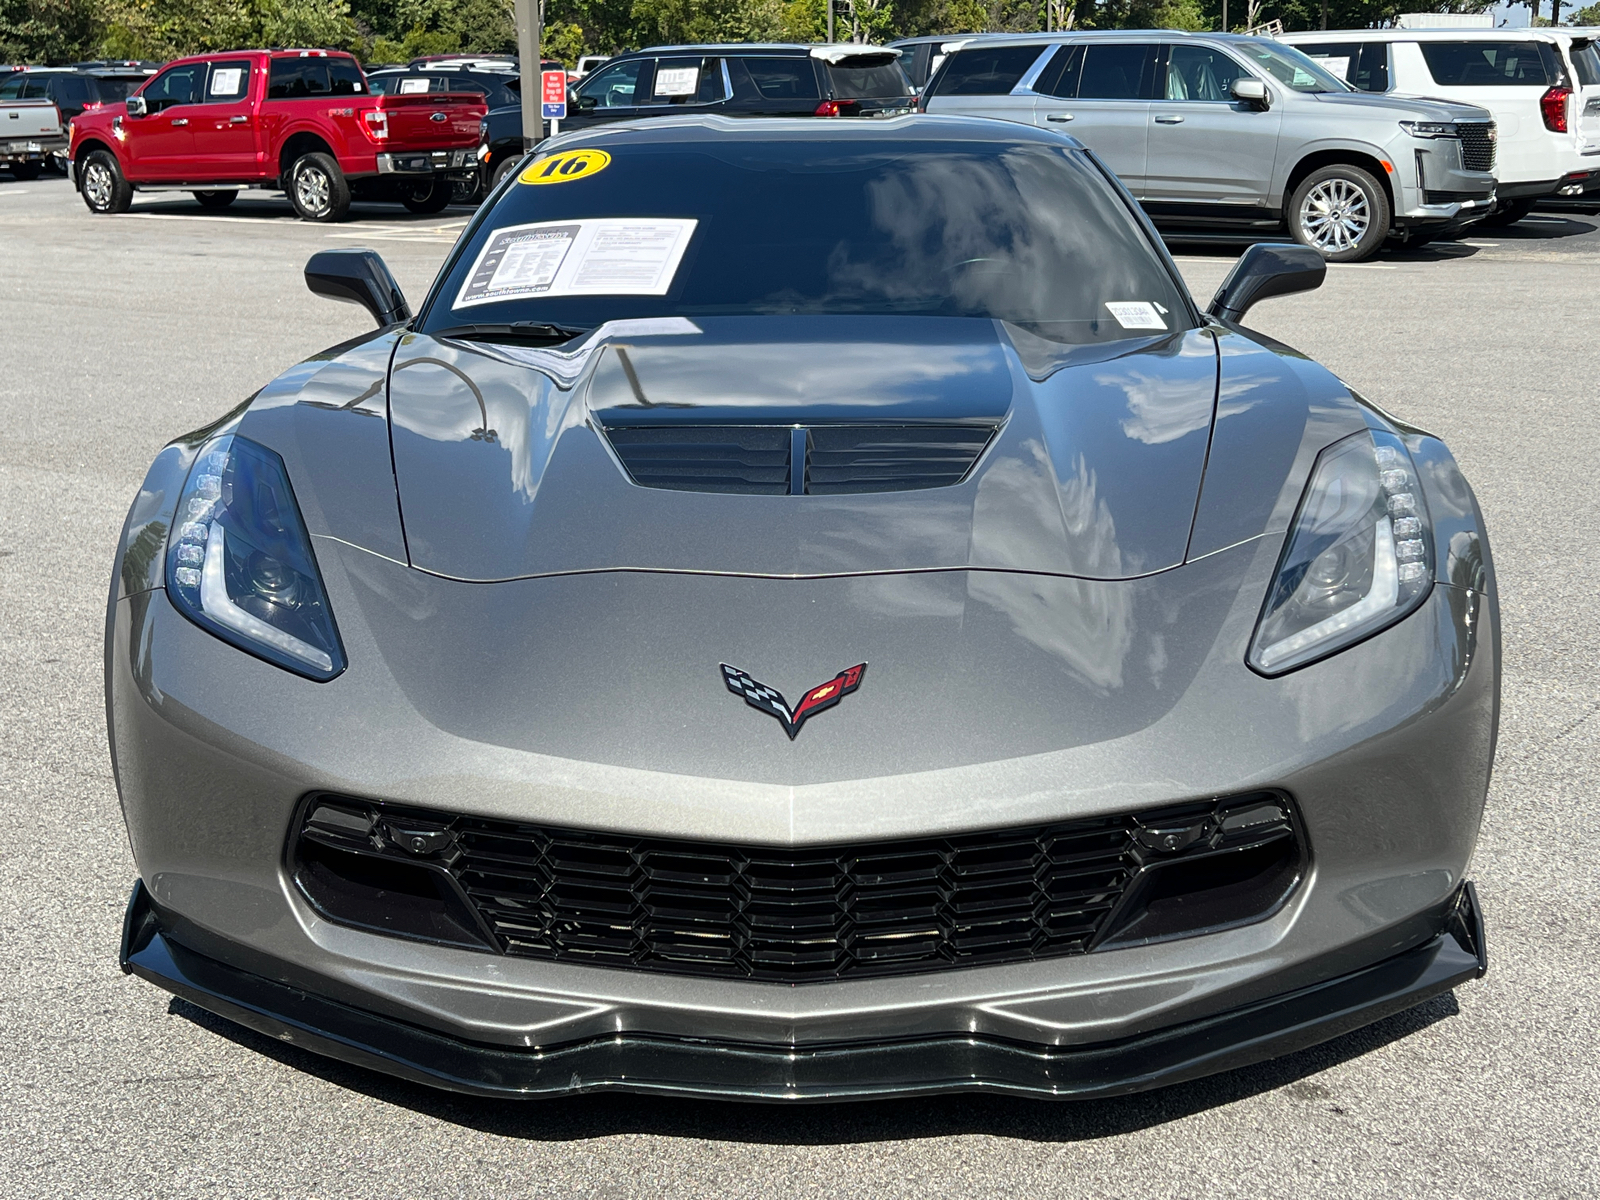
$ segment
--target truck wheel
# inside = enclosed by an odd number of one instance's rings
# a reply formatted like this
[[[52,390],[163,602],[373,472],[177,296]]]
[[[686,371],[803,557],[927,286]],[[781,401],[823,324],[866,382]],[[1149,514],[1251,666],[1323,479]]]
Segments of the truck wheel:
[[[92,212],[104,214],[126,213],[131,206],[133,189],[124,176],[114,156],[106,150],[96,150],[88,156],[79,173],[80,191],[86,205]]]
[[[17,162],[10,165],[10,170],[15,179],[22,182],[27,182],[35,180],[40,176],[42,163],[34,162]]]
[[[1517,223],[1532,212],[1535,202],[1534,198],[1498,201],[1495,209],[1482,223],[1487,226],[1496,227],[1505,227]]]
[[[402,194],[402,203],[410,212],[420,214],[435,214],[440,212],[451,202],[452,188],[451,181],[443,176],[435,175],[426,183],[418,184],[412,189]]]
[[[494,169],[490,185],[490,189],[498,187],[506,175],[510,174],[519,164],[521,160],[521,155],[509,155],[500,162]]]
[[[477,170],[467,179],[453,179],[451,185],[451,204],[474,204],[482,199],[484,192],[484,178],[482,170]]]
[[[192,194],[201,206],[208,209],[220,209],[225,208],[232,204],[237,197],[238,192],[230,190],[223,191],[194,191]]]
[[[1330,262],[1357,262],[1371,257],[1381,249],[1392,222],[1388,197],[1379,181],[1363,169],[1348,164],[1335,164],[1313,171],[1295,188],[1288,210],[1289,229],[1296,239],[1314,249]]]
[[[288,171],[288,197],[298,216],[304,220],[327,223],[343,220],[348,215],[351,199],[350,188],[336,162],[328,154],[313,152],[300,156]]]

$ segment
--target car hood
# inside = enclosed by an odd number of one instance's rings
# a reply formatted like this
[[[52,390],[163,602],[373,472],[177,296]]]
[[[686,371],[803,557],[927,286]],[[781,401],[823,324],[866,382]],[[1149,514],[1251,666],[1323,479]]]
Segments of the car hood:
[[[1489,111],[1476,105],[1445,100],[1389,95],[1372,95],[1364,93],[1318,93],[1314,98],[1321,103],[1338,107],[1381,110],[1393,114],[1397,120],[1439,121],[1489,121],[1494,118]]]
[[[494,581],[595,570],[644,570],[787,576],[981,568],[1124,580],[1181,564],[1188,547],[1217,399],[1218,350],[1213,332],[1200,330],[1093,346],[1060,346],[998,322],[979,319],[815,316],[698,318],[694,323],[631,323],[562,354],[405,334],[389,371],[389,409],[395,474],[410,565],[457,580]],[[707,426],[914,427],[976,431],[986,446],[962,481],[949,486],[852,494],[770,495],[673,490],[634,483],[615,447],[618,428],[673,431]]]

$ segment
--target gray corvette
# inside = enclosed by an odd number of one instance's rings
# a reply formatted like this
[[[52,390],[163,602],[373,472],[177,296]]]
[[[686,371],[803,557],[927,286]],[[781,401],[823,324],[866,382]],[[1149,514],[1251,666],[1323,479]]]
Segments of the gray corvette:
[[[138,868],[120,950],[124,969],[231,1020],[326,1055],[461,1092],[514,1097],[607,1089],[796,1101],[972,1089],[1058,1097],[1113,1095],[1243,1065],[1343,1034],[1482,975],[1487,957],[1469,866],[1492,765],[1498,710],[1498,617],[1490,552],[1474,496],[1443,443],[1388,416],[1312,361],[1237,324],[1255,301],[1318,285],[1325,267],[1301,247],[1253,247],[1203,312],[1132,199],[1088,151],[1049,130],[915,115],[873,122],[665,119],[548,141],[482,205],[414,316],[375,253],[328,251],[306,266],[311,291],[367,306],[381,328],[297,365],[227,415],[163,449],[131,509],[116,560],[107,620],[106,699],[116,776]]]

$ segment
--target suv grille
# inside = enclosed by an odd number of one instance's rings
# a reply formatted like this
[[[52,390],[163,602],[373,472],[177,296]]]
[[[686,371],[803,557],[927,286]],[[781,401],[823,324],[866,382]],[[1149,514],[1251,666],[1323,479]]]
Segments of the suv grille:
[[[1496,158],[1496,141],[1493,122],[1458,122],[1457,127],[1462,147],[1463,166],[1467,170],[1488,172],[1494,169]]]
[[[1224,801],[1028,828],[836,846],[777,848],[565,830],[320,796],[309,805],[294,852],[297,885],[327,918],[392,934],[471,946],[519,957],[662,972],[798,983],[1050,958],[1258,919],[1274,909],[1299,879],[1302,856],[1291,805],[1277,793],[1257,793]]]
[[[693,491],[756,494],[835,494],[915,490],[956,485],[968,474],[996,430],[993,425],[673,426],[615,426],[605,431],[630,477],[641,486]]]

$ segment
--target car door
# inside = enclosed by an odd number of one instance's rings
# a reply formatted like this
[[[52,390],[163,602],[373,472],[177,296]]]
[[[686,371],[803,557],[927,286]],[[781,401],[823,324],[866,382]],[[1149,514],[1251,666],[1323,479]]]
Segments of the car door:
[[[1281,104],[1263,110],[1232,97],[1231,86],[1236,79],[1256,77],[1220,48],[1196,41],[1168,45],[1161,98],[1151,108],[1143,197],[1153,202],[1187,206],[1204,205],[1250,208],[1265,207],[1269,195],[1282,115]]]
[[[251,92],[254,65],[249,58],[218,60],[210,64],[205,88],[203,113],[190,122],[195,144],[194,155],[199,177],[210,180],[244,180],[257,176],[257,130]]]
[[[1034,103],[1034,122],[1069,134],[1087,145],[1137,197],[1144,195],[1150,117],[1158,62],[1158,42],[1095,41],[1063,48],[1073,52],[1054,60],[1041,75],[1034,91],[1041,93]]]
[[[192,156],[194,145],[192,121],[203,114],[204,105],[199,103],[207,76],[207,63],[193,62],[167,68],[152,79],[139,94],[146,104],[145,117],[127,119],[124,123],[129,168],[126,175],[133,181],[181,180],[193,176]]]

